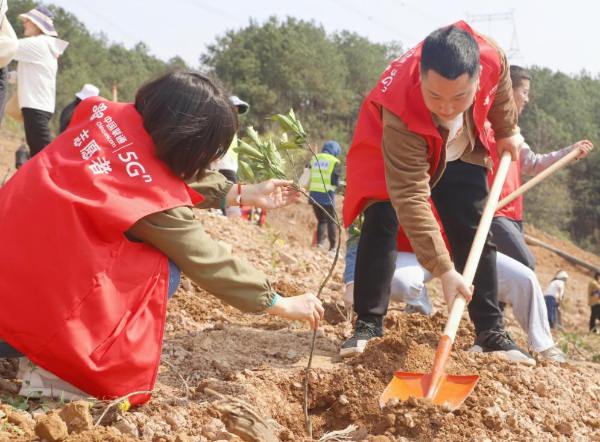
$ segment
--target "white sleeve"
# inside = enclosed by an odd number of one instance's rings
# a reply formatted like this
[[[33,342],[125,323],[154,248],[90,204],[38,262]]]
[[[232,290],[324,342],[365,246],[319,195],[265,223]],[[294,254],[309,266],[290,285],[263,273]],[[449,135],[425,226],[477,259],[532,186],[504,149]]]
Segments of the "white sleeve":
[[[3,17],[2,22],[0,26],[0,67],[4,67],[8,65],[15,55],[18,47],[18,40],[16,35],[10,23],[6,17]]]
[[[43,63],[47,58],[47,46],[44,41],[45,40],[35,37],[28,37],[26,38],[18,39],[18,47],[15,60],[23,62],[38,63]]]
[[[521,169],[521,174],[529,176],[535,176],[565,156],[572,150],[572,146],[569,146],[556,151],[545,154],[537,154],[531,150],[531,149],[525,142],[521,147],[519,154],[519,158]]]

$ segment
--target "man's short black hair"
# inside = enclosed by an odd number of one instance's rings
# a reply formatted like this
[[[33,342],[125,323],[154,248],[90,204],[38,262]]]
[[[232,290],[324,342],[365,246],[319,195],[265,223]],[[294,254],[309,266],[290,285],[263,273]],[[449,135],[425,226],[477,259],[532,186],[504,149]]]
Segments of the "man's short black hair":
[[[513,88],[517,88],[521,85],[524,80],[531,80],[531,73],[526,69],[520,66],[514,65],[510,65],[510,76]]]
[[[421,75],[426,75],[429,70],[433,70],[440,75],[448,79],[453,80],[466,73],[472,78],[476,76],[479,72],[480,66],[480,54],[479,47],[473,36],[466,31],[454,26],[448,26],[437,30],[431,33],[424,41],[422,48],[421,65]]]
[[[135,98],[135,107],[142,116],[144,127],[154,142],[157,156],[166,163],[175,174],[183,179],[200,178],[205,172],[211,162],[225,155],[238,129],[238,121],[237,112],[226,93],[218,84],[202,74],[191,71],[175,71],[163,75],[143,85],[138,91]]]

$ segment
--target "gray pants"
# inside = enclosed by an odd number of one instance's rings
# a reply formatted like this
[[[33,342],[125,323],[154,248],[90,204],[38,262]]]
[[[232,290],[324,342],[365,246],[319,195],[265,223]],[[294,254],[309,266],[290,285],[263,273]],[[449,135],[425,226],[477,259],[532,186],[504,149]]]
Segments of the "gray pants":
[[[512,305],[513,313],[520,326],[528,334],[528,346],[532,351],[539,352],[549,349],[555,345],[549,326],[546,305],[541,287],[534,272],[530,269],[508,256],[498,253],[496,262],[498,282],[498,300],[507,304]],[[419,264],[414,253],[399,252],[391,288],[391,299],[395,301],[402,301],[413,304],[430,305],[425,283],[432,279],[432,275]]]
[[[522,222],[513,220],[506,217],[495,217],[492,222],[491,229],[493,236],[493,240],[497,247],[497,251],[514,259],[535,271],[535,258],[526,244],[524,236]]]

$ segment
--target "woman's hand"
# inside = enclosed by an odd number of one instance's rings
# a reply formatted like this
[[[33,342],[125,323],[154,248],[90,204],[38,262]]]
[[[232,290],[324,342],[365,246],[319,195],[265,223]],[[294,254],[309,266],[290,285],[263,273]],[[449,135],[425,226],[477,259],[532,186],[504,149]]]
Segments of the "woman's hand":
[[[579,150],[579,154],[577,155],[576,160],[580,160],[584,158],[590,153],[594,146],[593,145],[591,141],[587,140],[582,140],[575,143],[572,147],[572,149],[577,149]]]
[[[296,202],[299,198],[301,194],[292,187],[292,181],[275,179],[271,179],[257,184],[241,184],[241,202],[243,205],[254,206],[265,209],[274,209],[284,207]],[[233,185],[227,196],[228,205],[234,205],[238,194],[238,184]]]
[[[289,320],[293,320],[308,321],[314,331],[317,329],[320,321],[324,315],[324,309],[320,300],[312,293],[305,294],[291,297],[279,297],[274,305],[265,310],[267,313],[276,315]]]

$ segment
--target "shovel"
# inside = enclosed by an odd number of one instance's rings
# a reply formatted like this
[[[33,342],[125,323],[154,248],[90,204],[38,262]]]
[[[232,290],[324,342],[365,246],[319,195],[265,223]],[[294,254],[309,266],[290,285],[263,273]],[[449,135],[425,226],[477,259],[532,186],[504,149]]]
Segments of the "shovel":
[[[449,375],[445,373],[445,368],[466,303],[465,298],[457,295],[454,301],[444,330],[436,351],[432,372],[426,374],[420,373],[396,371],[393,378],[381,395],[379,401],[381,408],[385,406],[390,399],[397,399],[403,401],[411,397],[428,399],[435,404],[443,406],[450,410],[457,409],[473,390],[479,378],[479,375]],[[478,226],[463,273],[467,287],[472,284],[481,255],[498,202],[499,196],[507,174],[511,159],[510,153],[506,152],[503,155]]]
[[[535,176],[527,182],[516,189],[510,194],[498,202],[497,211],[536,185],[544,179],[575,159],[581,152],[579,148],[575,148],[565,156]]]

